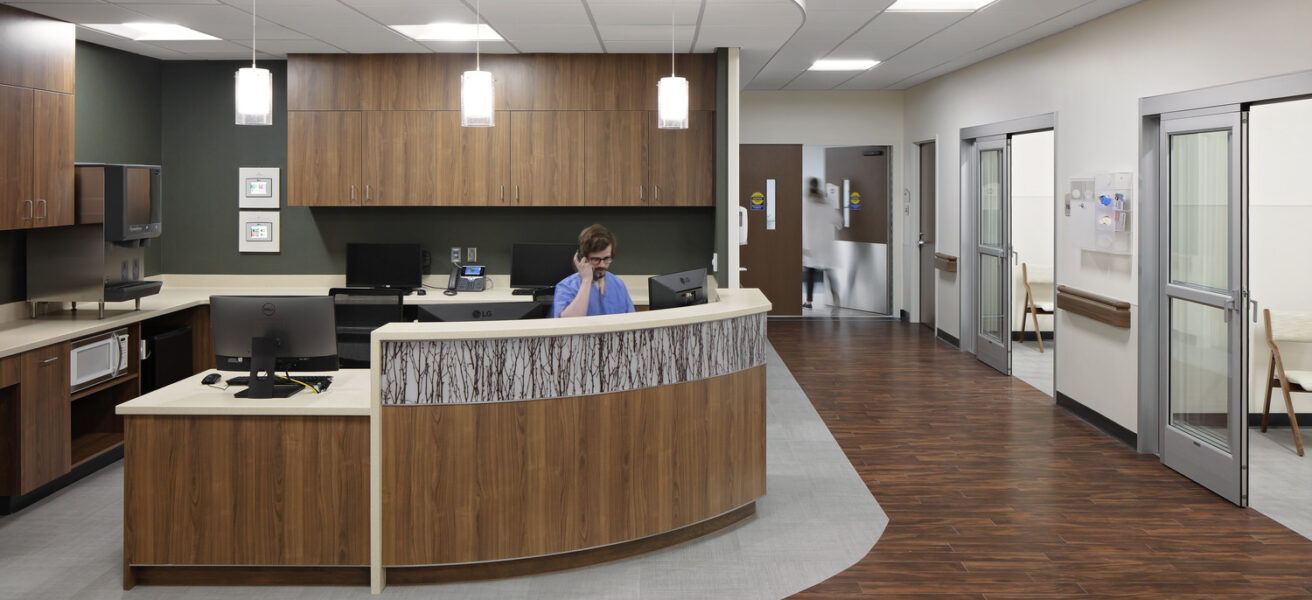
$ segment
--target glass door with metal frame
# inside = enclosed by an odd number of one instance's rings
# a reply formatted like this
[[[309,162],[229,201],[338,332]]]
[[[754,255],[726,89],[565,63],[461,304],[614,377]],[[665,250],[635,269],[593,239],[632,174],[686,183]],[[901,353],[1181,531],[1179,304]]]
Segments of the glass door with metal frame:
[[[977,171],[976,192],[978,200],[978,242],[976,251],[977,279],[977,326],[975,351],[979,360],[1005,374],[1010,374],[1011,368],[1011,284],[1011,252],[1009,207],[1009,138],[1005,135],[978,139],[975,145]]]
[[[1244,176],[1242,166],[1244,114],[1235,107],[1225,112],[1179,116],[1163,115],[1159,144],[1161,183],[1161,238],[1165,247],[1161,257],[1161,297],[1158,336],[1162,340],[1160,393],[1162,433],[1161,462],[1240,506],[1247,505],[1247,410],[1245,405],[1247,350],[1244,324],[1245,280]]]

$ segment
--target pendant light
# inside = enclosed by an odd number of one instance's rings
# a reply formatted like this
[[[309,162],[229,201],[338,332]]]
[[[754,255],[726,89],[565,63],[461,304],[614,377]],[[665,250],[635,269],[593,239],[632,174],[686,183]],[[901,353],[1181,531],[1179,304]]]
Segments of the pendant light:
[[[675,19],[674,2],[671,0],[671,76],[662,78],[658,82],[658,129],[688,129],[689,99],[689,91],[688,82],[685,78],[675,76]]]
[[[475,31],[476,53],[476,70],[464,72],[461,77],[461,126],[466,127],[493,127],[495,123],[494,114],[494,84],[492,74],[481,70],[480,44],[481,34],[481,1],[476,4],[476,26]]]
[[[255,0],[252,0],[252,65],[248,68],[240,68],[235,75],[235,124],[240,125],[272,125],[272,99],[273,93],[271,71],[255,67],[256,17]]]

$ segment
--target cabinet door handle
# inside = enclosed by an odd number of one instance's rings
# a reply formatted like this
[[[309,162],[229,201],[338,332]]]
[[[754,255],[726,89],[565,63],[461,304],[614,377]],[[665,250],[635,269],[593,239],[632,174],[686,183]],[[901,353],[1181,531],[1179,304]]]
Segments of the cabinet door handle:
[[[371,199],[371,190],[370,185],[367,184],[365,187],[366,187],[366,201],[370,201]]]
[[[645,200],[644,199],[644,186],[640,184],[639,188],[640,194],[640,202]]]
[[[45,199],[38,199],[37,201],[42,205],[43,209],[41,220],[47,218],[48,214],[48,207],[47,203]]]
[[[660,201],[659,194],[660,189],[658,185],[654,185],[654,199],[655,203]]]
[[[500,190],[500,202],[504,203],[505,198],[504,189],[504,184],[503,184],[499,186]]]
[[[29,207],[28,215],[21,220],[25,221],[32,220],[34,215],[34,204],[32,200],[28,199],[23,200]]]
[[[514,201],[517,205],[518,204],[520,199],[519,192],[519,186],[515,184],[514,189]]]
[[[59,360],[59,357],[54,357],[47,359],[40,362],[40,366],[45,366],[53,363]]]
[[[356,197],[355,192],[355,185],[351,185],[350,188],[350,199],[353,203],[354,202]]]

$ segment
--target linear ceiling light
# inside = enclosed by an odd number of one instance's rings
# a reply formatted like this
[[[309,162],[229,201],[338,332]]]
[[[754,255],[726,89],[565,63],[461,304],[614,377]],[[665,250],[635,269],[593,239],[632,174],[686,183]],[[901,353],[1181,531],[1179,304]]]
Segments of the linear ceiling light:
[[[492,74],[481,70],[481,59],[480,36],[475,36],[476,50],[476,70],[464,72],[461,77],[461,127],[493,127],[495,122],[494,80]],[[473,31],[481,31],[481,1],[476,3],[476,23]]]
[[[139,41],[175,41],[198,40],[215,40],[220,39],[177,24],[136,22],[119,24],[87,24],[83,26],[117,36]]]
[[[817,71],[863,71],[872,68],[880,63],[880,61],[871,59],[821,59],[814,62],[808,70]]]
[[[976,11],[992,3],[997,0],[897,0],[894,4],[887,8],[887,12],[971,12]]]
[[[476,24],[440,22],[420,25],[393,25],[391,28],[413,39],[421,41],[499,41],[503,39],[496,31],[486,24]]]
[[[255,10],[256,0],[252,0],[252,65],[248,68],[239,68],[235,76],[235,124],[240,125],[272,125],[272,98],[273,94],[271,73],[268,69],[256,68],[255,32],[256,22]]]

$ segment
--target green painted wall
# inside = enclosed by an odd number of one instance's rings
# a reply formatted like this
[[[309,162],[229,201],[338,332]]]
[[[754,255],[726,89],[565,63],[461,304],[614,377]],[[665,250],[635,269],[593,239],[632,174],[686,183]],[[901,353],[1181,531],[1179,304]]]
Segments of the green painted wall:
[[[79,41],[76,47],[75,161],[158,164],[160,159],[161,61]],[[26,234],[21,231],[0,232],[0,304],[26,299],[25,281]],[[147,272],[156,272],[148,261]]]
[[[708,266],[714,246],[715,208],[634,209],[630,208],[310,208],[286,206],[286,166],[287,146],[285,78],[286,64],[282,61],[261,61],[260,66],[271,69],[275,83],[275,115],[272,127],[249,127],[233,125],[233,75],[241,62],[169,62],[164,62],[162,140],[164,184],[164,233],[151,250],[162,254],[162,273],[313,274],[344,273],[344,249],[347,242],[416,242],[433,253],[433,272],[442,273],[449,269],[449,247],[479,247],[479,260],[496,273],[508,273],[510,247],[515,241],[573,242],[582,228],[597,221],[610,227],[618,237],[616,273],[658,273]],[[237,169],[242,166],[283,168],[280,254],[238,254],[237,249]]]

